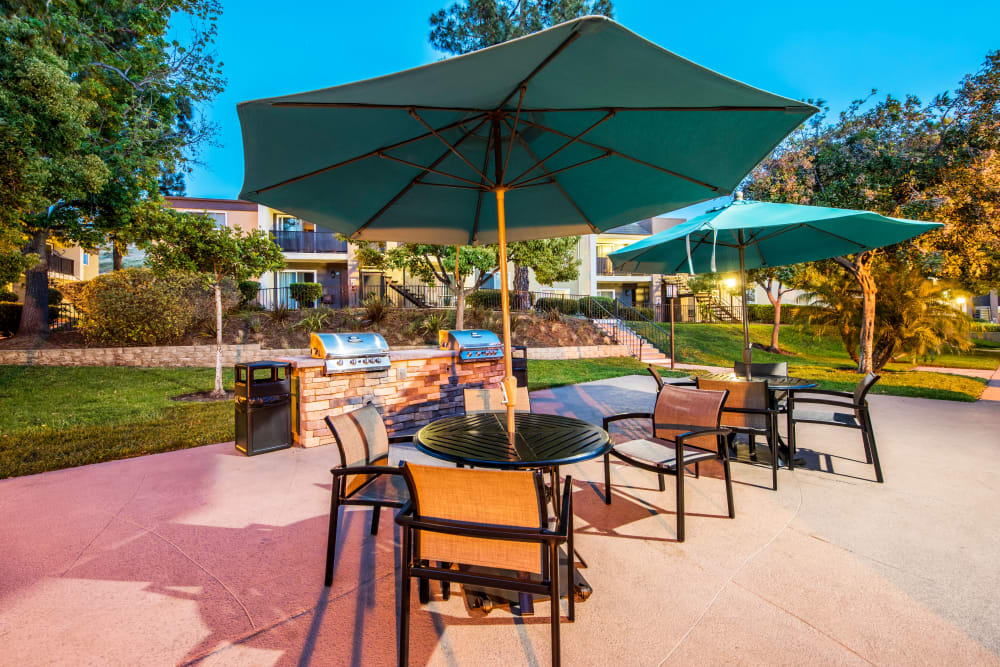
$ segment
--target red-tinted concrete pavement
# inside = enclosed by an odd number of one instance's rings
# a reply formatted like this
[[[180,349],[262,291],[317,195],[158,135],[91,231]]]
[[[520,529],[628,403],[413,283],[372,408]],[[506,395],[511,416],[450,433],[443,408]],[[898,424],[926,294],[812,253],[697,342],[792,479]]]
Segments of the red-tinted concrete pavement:
[[[578,545],[595,592],[563,630],[565,664],[843,664],[996,664],[1000,643],[998,479],[1000,411],[994,402],[969,404],[877,397],[872,401],[887,484],[876,485],[854,432],[803,427],[799,439],[812,470],[781,471],[779,492],[769,491],[770,470],[735,464],[737,519],[725,519],[725,494],[716,469],[688,481],[688,541],[675,542],[672,486],[659,494],[653,476],[615,465],[613,505],[602,503],[602,470],[596,462],[573,467]],[[229,665],[386,665],[394,662],[396,533],[387,510],[378,537],[368,536],[368,510],[345,512],[334,587],[321,586],[332,448],[296,449],[246,459],[225,444],[0,482],[0,664]],[[413,595],[412,664],[547,664],[549,657],[547,604],[538,605],[536,617],[517,619],[501,609],[487,616],[467,609],[460,594],[420,607]],[[534,393],[533,408],[595,420],[603,413],[648,409],[653,397],[650,378],[632,377]]]

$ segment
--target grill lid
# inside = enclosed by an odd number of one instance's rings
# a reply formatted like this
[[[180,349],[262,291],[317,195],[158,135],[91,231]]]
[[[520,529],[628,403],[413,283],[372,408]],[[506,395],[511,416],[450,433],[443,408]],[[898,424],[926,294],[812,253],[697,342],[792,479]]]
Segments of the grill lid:
[[[457,350],[483,348],[502,347],[502,343],[493,331],[482,329],[472,330],[443,330],[439,332],[439,343],[441,349],[452,349]]]
[[[310,349],[312,357],[321,359],[336,358],[344,358],[368,355],[384,355],[388,353],[389,348],[384,338],[379,333],[310,333]]]

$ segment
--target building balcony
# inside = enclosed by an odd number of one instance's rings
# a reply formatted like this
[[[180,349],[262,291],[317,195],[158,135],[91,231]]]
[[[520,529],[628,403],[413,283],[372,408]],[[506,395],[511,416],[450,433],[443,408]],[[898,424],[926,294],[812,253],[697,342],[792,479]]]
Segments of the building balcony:
[[[48,254],[48,264],[49,272],[69,276],[75,276],[75,263],[73,260],[63,257],[51,254]]]
[[[348,244],[344,241],[338,239],[336,234],[331,232],[285,231],[271,231],[270,235],[273,241],[280,247],[283,252],[292,253],[346,253]]]
[[[635,276],[644,277],[649,275],[647,274],[639,274],[616,269],[612,268],[612,263],[610,259],[606,257],[596,257],[596,275],[600,277],[627,276]]]

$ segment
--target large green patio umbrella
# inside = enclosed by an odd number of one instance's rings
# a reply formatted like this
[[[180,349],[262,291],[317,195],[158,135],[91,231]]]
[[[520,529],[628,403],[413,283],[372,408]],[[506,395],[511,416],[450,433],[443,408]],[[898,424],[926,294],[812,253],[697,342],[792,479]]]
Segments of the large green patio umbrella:
[[[603,17],[585,17],[494,47],[390,75],[326,89],[241,103],[238,107],[244,140],[245,176],[241,197],[280,209],[356,239],[445,244],[499,243],[505,367],[509,429],[513,431],[513,379],[511,371],[506,241],[594,233],[662,212],[726,194],[789,132],[817,109],[737,82],[670,53]]]
[[[845,255],[899,243],[942,225],[938,223],[893,218],[867,211],[751,201],[744,201],[738,193],[734,201],[609,254],[613,267],[637,272],[666,274],[739,271],[742,294],[746,295],[746,269],[781,266]],[[742,319],[744,344],[743,357],[749,368],[752,352],[749,340],[747,310],[744,306]]]

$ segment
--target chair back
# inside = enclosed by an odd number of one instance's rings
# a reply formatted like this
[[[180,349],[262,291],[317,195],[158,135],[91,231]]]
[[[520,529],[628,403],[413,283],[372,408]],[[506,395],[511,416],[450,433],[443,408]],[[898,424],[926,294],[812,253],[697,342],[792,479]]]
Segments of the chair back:
[[[854,403],[857,405],[861,405],[865,403],[867,394],[880,378],[880,376],[871,372],[869,372],[856,387],[853,393]]]
[[[409,489],[414,519],[421,521],[455,521],[469,524],[469,528],[514,528],[540,530],[547,526],[547,511],[541,474],[537,472],[448,468],[404,463],[404,473]],[[514,570],[542,574],[543,552],[539,543],[517,542],[434,532],[423,530],[418,533],[414,547],[417,559]]]
[[[751,377],[765,376],[788,377],[788,362],[765,363],[750,363]],[[745,377],[747,364],[742,361],[734,361],[734,371],[737,376]]]
[[[500,387],[490,387],[488,388],[466,388],[463,392],[465,410],[466,414],[477,414],[489,412],[497,412],[507,410],[502,401],[503,394]],[[516,391],[516,401],[515,412],[531,412],[530,399],[527,387],[518,387]]]
[[[729,394],[724,406],[721,421],[721,425],[737,428],[745,428],[757,430],[766,430],[768,426],[768,418],[766,414],[758,414],[735,412],[727,412],[727,408],[758,410],[767,410],[769,406],[769,398],[767,385],[764,380],[721,380],[705,379],[698,377],[697,381],[699,389],[705,389],[717,391],[728,390]]]
[[[649,365],[647,369],[652,376],[656,382],[658,389],[662,388],[664,384],[663,380],[657,369],[653,365]]]
[[[339,450],[342,467],[370,465],[382,458],[387,457],[389,449],[388,434],[381,416],[373,405],[368,405],[355,411],[335,416],[328,416],[324,419],[336,440]],[[370,477],[363,475],[354,475],[349,478],[345,494],[349,494],[369,481]]]
[[[726,400],[726,392],[679,387],[664,383],[657,396],[653,414],[654,427],[653,431],[654,437],[673,441],[679,435],[689,431],[709,428],[714,429],[719,427],[722,407]],[[699,444],[705,446],[710,439],[714,443],[715,435],[702,438],[692,438],[688,444]]]

